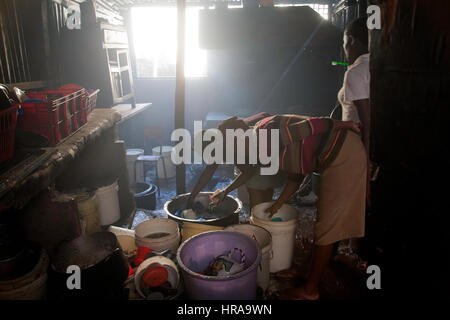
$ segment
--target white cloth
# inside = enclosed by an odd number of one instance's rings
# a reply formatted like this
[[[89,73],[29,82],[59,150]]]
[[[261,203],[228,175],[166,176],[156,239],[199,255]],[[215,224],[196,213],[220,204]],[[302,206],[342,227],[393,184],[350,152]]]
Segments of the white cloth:
[[[357,123],[360,123],[358,112],[354,101],[358,100],[369,99],[370,97],[370,72],[369,68],[370,54],[363,54],[353,64],[349,66],[345,74],[343,86],[339,92],[338,99],[342,107],[342,121],[353,121]]]

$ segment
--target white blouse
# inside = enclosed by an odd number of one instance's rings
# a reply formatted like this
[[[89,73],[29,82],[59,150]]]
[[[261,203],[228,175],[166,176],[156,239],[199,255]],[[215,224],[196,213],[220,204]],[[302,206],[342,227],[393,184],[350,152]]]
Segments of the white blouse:
[[[370,54],[363,54],[353,64],[349,66],[344,76],[343,86],[339,92],[338,99],[342,107],[342,121],[353,121],[360,124],[357,108],[353,101],[367,99],[370,99],[370,73],[369,68]]]

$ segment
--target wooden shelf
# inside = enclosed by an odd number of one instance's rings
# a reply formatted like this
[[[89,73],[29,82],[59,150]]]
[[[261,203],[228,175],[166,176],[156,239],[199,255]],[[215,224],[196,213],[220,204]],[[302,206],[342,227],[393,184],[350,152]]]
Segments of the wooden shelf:
[[[9,175],[3,187],[6,188],[4,195],[0,200],[3,205],[20,209],[26,206],[29,201],[54,182],[57,177],[66,170],[69,166],[78,156],[78,155],[90,145],[94,144],[105,131],[115,126],[121,119],[120,113],[111,109],[96,109],[88,116],[88,122],[75,133],[67,138],[64,142],[53,148],[46,148],[47,152],[51,154],[47,160],[42,163],[32,172],[28,176],[24,177],[17,173],[22,168],[14,168],[14,172]]]

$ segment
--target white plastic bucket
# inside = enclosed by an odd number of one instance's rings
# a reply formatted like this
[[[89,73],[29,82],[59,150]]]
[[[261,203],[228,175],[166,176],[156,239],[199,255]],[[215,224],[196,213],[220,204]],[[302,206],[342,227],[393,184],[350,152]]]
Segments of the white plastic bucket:
[[[135,163],[137,158],[142,155],[144,155],[145,150],[141,149],[127,149],[126,151],[127,167],[129,178],[130,183],[139,182],[145,182],[144,167],[143,161],[136,164],[136,168],[135,167]],[[136,169],[136,173],[135,172],[135,168]],[[136,175],[136,180],[135,178]]]
[[[292,265],[295,240],[295,236],[297,225],[298,216],[299,212],[295,207],[285,204],[281,208],[272,218],[282,218],[281,222],[270,221],[265,210],[271,206],[274,202],[268,202],[259,204],[252,208],[250,223],[263,227],[271,233],[272,239],[272,243],[273,257],[270,261],[270,272],[272,273],[287,269],[289,269]]]
[[[102,187],[96,190],[95,194],[98,202],[98,208],[100,223],[103,227],[104,226],[110,225],[116,222],[120,219],[120,210],[118,192],[118,185],[117,181],[112,184],[108,186]]]
[[[262,258],[260,267],[258,267],[257,272],[257,283],[264,291],[268,288],[270,280],[270,262],[273,256],[272,245],[272,238],[270,232],[262,227],[256,225],[246,224],[241,224],[239,225],[233,225],[226,228],[225,230],[234,231],[239,232],[246,235],[250,237],[256,241],[260,247],[262,251]]]
[[[168,146],[163,146],[162,149],[162,159],[159,160],[157,166],[158,177],[161,179],[165,179],[164,174],[163,159],[164,161],[166,171],[167,179],[173,178],[175,176],[176,172],[176,167],[174,163],[173,163],[171,159],[171,155],[173,148],[174,147]],[[152,151],[154,156],[158,156],[161,155],[160,151],[160,147],[156,147],[152,149]]]
[[[162,218],[160,219],[154,219],[145,221],[139,224],[135,229],[135,237],[137,246],[144,246],[152,249],[157,252],[161,252],[166,250],[170,250],[175,253],[176,253],[180,243],[180,234],[179,230],[178,223],[174,221],[169,219]],[[168,234],[164,236],[153,237],[151,236],[157,234]]]

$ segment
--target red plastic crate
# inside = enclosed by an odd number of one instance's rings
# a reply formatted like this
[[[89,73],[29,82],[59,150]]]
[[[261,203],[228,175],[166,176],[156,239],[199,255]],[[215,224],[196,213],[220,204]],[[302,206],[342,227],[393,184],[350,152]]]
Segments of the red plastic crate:
[[[23,113],[19,116],[17,125],[21,129],[34,132],[42,135],[48,138],[50,145],[54,146],[58,144],[62,139],[70,134],[67,122],[66,110],[64,106],[55,106],[50,102],[45,101],[43,102],[29,102],[21,103]],[[41,99],[43,98],[30,93],[29,97],[33,99]]]
[[[8,160],[14,156],[14,151],[15,131],[17,120],[17,115],[18,105],[14,105],[14,106],[5,110],[0,111],[0,163]]]
[[[21,104],[24,114],[19,117],[18,126],[23,129],[41,134],[47,137],[51,145],[55,146],[63,139],[78,129],[83,123],[81,117],[86,94],[85,89],[76,90],[65,89],[51,90],[40,92],[27,92],[29,99],[42,100],[42,102],[25,102]]]
[[[82,115],[85,103],[86,90],[80,87],[78,88],[63,87],[57,90],[48,90],[41,93],[45,95],[47,101],[51,100],[56,105],[64,105],[66,117],[72,119],[68,124],[71,129],[70,132],[71,133],[75,131],[85,123],[82,118]]]
[[[100,90],[101,89],[96,89],[98,90],[87,90],[86,93],[85,104],[82,113],[82,117],[85,123],[86,121],[87,123],[87,117],[93,110],[96,106],[97,102],[97,97]]]

